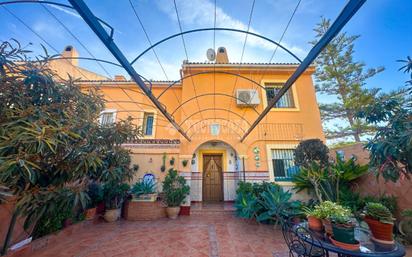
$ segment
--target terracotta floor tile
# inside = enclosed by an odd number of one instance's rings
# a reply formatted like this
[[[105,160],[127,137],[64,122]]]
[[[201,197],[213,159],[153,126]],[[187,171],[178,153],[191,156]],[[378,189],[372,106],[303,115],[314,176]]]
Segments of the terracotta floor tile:
[[[92,224],[66,236],[63,240],[58,241],[51,245],[30,255],[34,257],[60,256],[87,257],[205,257],[209,256],[232,257],[263,257],[268,256],[284,257],[288,256],[286,247],[283,242],[283,238],[280,230],[275,230],[273,226],[259,224],[234,217],[231,212],[221,212],[219,205],[208,206],[202,205],[195,208],[196,212],[191,216],[182,216],[176,220],[162,219],[155,221],[132,222],[123,220],[113,224],[107,223]],[[225,210],[230,210],[230,206],[224,205]],[[202,215],[202,209],[207,211]]]

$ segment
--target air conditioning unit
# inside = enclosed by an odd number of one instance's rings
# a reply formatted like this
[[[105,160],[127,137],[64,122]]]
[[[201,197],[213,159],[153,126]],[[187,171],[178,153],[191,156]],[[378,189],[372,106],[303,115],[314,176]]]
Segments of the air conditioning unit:
[[[249,106],[256,105],[260,104],[259,94],[257,90],[253,89],[240,89],[236,91],[237,95],[237,105],[244,106]]]

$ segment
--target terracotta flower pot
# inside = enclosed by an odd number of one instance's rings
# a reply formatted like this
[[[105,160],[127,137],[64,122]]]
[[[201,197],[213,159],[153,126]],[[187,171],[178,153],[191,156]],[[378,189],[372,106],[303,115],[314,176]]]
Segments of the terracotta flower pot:
[[[326,233],[329,235],[333,235],[333,230],[331,221],[328,219],[322,219],[322,223]]]
[[[176,207],[167,207],[166,210],[167,216],[171,219],[177,219],[178,215],[180,211],[180,206]]]
[[[373,236],[375,239],[389,243],[393,243],[393,224],[383,223],[378,220],[372,218],[368,216],[367,215],[364,219],[365,221],[368,225],[371,231]]]
[[[96,212],[97,208],[95,207],[96,208],[92,208],[86,209],[84,215],[85,213],[85,219],[88,220],[93,220],[95,218],[96,214]]]
[[[318,218],[311,216],[307,216],[308,220],[309,228],[315,231],[322,231],[323,229],[323,227],[322,220]]]
[[[110,210],[106,210],[104,216],[103,216],[106,221],[108,222],[112,222],[117,221],[120,217],[121,213],[121,209],[112,209]]]

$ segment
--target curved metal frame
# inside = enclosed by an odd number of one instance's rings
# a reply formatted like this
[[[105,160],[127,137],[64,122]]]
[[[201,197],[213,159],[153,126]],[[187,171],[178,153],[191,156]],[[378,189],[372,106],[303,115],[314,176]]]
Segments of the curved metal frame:
[[[205,96],[216,95],[228,97],[235,99],[238,99],[238,98],[228,94],[220,93],[205,93],[207,94],[198,95],[189,99],[188,99],[184,102],[183,102],[170,114],[172,115],[180,108],[187,103],[197,98]],[[255,107],[251,109],[259,115],[260,114],[256,109]],[[243,101],[239,99],[239,100],[245,103],[248,103],[244,101]]]
[[[51,1],[46,1],[40,0],[42,1],[30,0],[20,0],[16,1],[12,1],[0,2],[0,6],[3,5],[11,4],[30,3],[44,4],[53,5],[59,6],[75,10],[72,6],[55,2]],[[112,39],[114,32],[114,28],[111,26],[106,22],[97,17],[95,18],[110,29],[110,36]]]
[[[237,131],[229,126],[226,125],[228,124],[220,124],[223,125],[225,127],[226,127],[232,131],[240,138],[241,136]],[[204,125],[201,127],[199,128],[201,129],[205,128],[207,125],[206,123],[205,125]],[[192,137],[196,134],[194,133],[190,135],[190,138],[194,138]],[[218,140],[222,141],[221,139]],[[228,145],[230,145],[229,143]]]
[[[204,119],[197,122],[193,124],[188,128],[185,131],[186,133],[191,130],[194,126],[204,121],[209,120],[223,120],[227,122],[229,122],[233,124],[243,132],[245,131],[245,130],[238,126],[238,124],[230,120],[222,118],[206,118],[208,119]],[[190,136],[190,137],[194,135],[193,134],[191,135]],[[225,125],[228,127],[230,126]],[[239,134],[238,134],[239,136],[241,135]]]
[[[207,108],[198,111],[194,113],[193,113],[187,117],[179,124],[180,126],[182,125],[188,120],[195,115],[201,113],[201,112],[210,111],[218,110],[219,111],[226,111],[236,115],[242,119],[244,121],[250,126],[251,124],[243,117],[237,113],[233,111],[227,109],[219,108]]]
[[[277,42],[256,33],[239,29],[225,28],[219,27],[215,27],[213,28],[208,28],[196,29],[180,32],[182,33],[177,33],[163,39],[157,42],[145,50],[136,57],[130,64],[132,65],[146,53],[150,50],[158,45],[163,43],[173,38],[187,34],[206,31],[228,31],[233,32],[242,33],[254,36],[260,38],[273,44],[279,47],[288,53],[293,57],[300,63],[302,62],[295,54],[285,47]]]
[[[191,74],[181,78],[181,79],[175,81],[171,84],[163,91],[161,93],[157,98],[158,99],[168,90],[179,82],[182,81],[187,78],[193,77],[198,75],[209,74],[226,74],[236,76],[244,79],[249,81],[263,89],[265,88],[257,82],[245,76],[242,76],[242,75],[230,72],[220,71],[204,71],[206,72],[202,72]]]

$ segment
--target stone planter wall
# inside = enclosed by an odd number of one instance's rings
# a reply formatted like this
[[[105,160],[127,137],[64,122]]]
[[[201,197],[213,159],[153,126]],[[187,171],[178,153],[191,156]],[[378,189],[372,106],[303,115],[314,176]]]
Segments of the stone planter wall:
[[[166,209],[163,203],[159,201],[154,202],[132,201],[127,201],[125,204],[124,210],[124,214],[123,215],[126,220],[136,221],[149,220],[153,220],[161,218],[166,217],[166,213],[165,209]]]

